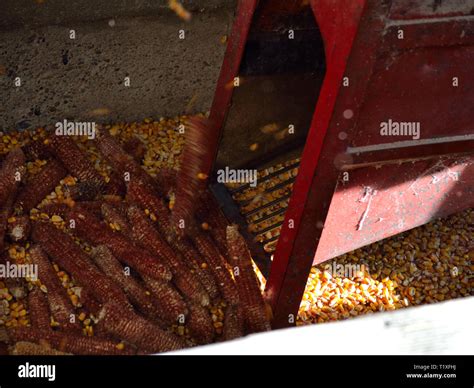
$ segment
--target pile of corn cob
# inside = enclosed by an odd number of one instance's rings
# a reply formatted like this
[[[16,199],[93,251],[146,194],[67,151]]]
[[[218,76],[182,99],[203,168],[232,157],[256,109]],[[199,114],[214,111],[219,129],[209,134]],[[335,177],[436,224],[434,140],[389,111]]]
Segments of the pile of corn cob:
[[[39,279],[5,279],[0,285],[0,322],[4,330],[12,354],[126,354],[159,352],[234,338],[253,332],[270,330],[268,315],[252,265],[250,254],[236,227],[228,225],[209,193],[204,192],[191,213],[187,214],[189,227],[179,231],[174,221],[180,221],[182,211],[180,187],[175,185],[175,176],[184,142],[177,128],[188,118],[181,118],[102,127],[96,140],[53,135],[42,129],[31,132],[2,134],[0,178],[0,240],[3,262],[37,265]]]
[[[146,120],[141,123],[107,125],[100,129],[107,135],[98,140],[76,139],[52,139],[43,128],[32,132],[0,133],[0,193],[1,197],[0,234],[2,249],[1,262],[36,263],[39,269],[39,280],[0,279],[0,341],[9,340],[11,354],[128,354],[138,352],[153,352],[238,337],[247,332],[269,329],[247,249],[234,227],[229,228],[211,197],[205,194],[195,214],[200,230],[175,241],[172,211],[177,200],[176,175],[185,140],[177,129],[186,117],[172,119]],[[312,268],[299,312],[298,324],[319,323],[370,313],[472,295],[472,260],[474,256],[474,209],[461,213],[357,250]],[[251,192],[242,193],[238,200],[246,200],[246,196],[266,202],[265,189],[295,176],[298,169],[293,169]],[[333,264],[365,264],[365,270],[351,277],[337,276],[329,270]],[[6,197],[11,187],[17,187],[15,200]],[[23,177],[19,182],[12,180],[11,170]],[[161,342],[149,343],[150,333]],[[53,140],[55,152],[49,151]],[[75,258],[73,266],[67,258]],[[239,271],[227,271],[232,267]]]

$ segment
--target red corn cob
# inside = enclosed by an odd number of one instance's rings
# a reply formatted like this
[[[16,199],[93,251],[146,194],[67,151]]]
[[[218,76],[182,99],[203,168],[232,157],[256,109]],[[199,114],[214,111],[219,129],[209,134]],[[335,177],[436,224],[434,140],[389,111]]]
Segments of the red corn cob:
[[[70,186],[66,185],[63,186],[63,191],[65,195],[75,201],[90,201],[94,200],[97,196],[103,189],[103,184],[96,181],[82,181]]]
[[[52,155],[52,151],[51,147],[47,142],[46,138],[41,138],[30,141],[22,147],[22,149],[28,161],[34,161],[39,159],[42,160],[49,159]]]
[[[100,303],[95,296],[91,293],[89,289],[86,289],[80,286],[78,292],[76,293],[79,298],[80,303],[80,307],[84,307],[87,311],[95,317],[97,317],[102,307]],[[76,286],[76,291],[78,288]]]
[[[9,152],[5,158],[0,169],[0,207],[3,207],[11,197],[15,195],[17,189],[21,180],[22,182],[25,172],[25,155],[19,147]]]
[[[225,229],[228,225],[228,221],[222,212],[219,205],[214,196],[208,189],[203,196],[202,207],[198,210],[202,211],[204,208],[204,211],[210,214],[212,220],[211,222],[215,225],[224,230],[223,235],[226,236]]]
[[[10,349],[9,354],[12,355],[35,356],[54,356],[71,355],[71,353],[66,353],[44,346],[40,344],[36,344],[31,342],[19,341]]]
[[[127,214],[129,220],[132,226],[134,240],[138,241],[147,249],[159,256],[162,261],[167,264],[173,274],[173,281],[176,287],[188,298],[192,301],[204,306],[209,305],[209,296],[197,277],[186,267],[178,252],[175,252],[161,236],[149,219],[141,209],[132,206],[128,209]]]
[[[196,211],[196,215],[200,222],[209,224],[209,232],[213,239],[219,251],[227,261],[229,261],[226,236],[226,229],[228,225],[228,221],[222,213],[217,202],[212,194],[207,190],[203,195],[203,199]]]
[[[13,195],[11,195],[7,200],[6,202],[1,204],[0,207],[0,253],[3,249],[4,245],[5,235],[7,231],[8,225],[8,218],[12,211],[13,199]]]
[[[147,209],[157,216],[158,220],[157,226],[159,231],[176,250],[179,243],[180,249],[186,258],[187,265],[194,268],[196,274],[210,297],[214,300],[217,296],[218,292],[213,279],[196,262],[200,255],[184,240],[178,243],[175,239],[169,221],[169,212],[163,201],[152,192],[148,186],[141,181],[135,180],[128,183],[127,198],[128,201],[137,204],[143,208]]]
[[[125,274],[124,269],[120,263],[112,254],[106,246],[98,246],[93,250],[92,255],[93,258],[98,267],[120,286],[128,296],[134,306],[148,318],[155,321],[159,319],[160,311],[150,294],[147,294],[146,289],[139,284],[133,277]],[[162,327],[163,323],[159,321],[156,323]]]
[[[145,209],[147,209],[157,217],[157,226],[162,236],[164,236],[168,242],[173,241],[175,238],[174,234],[171,228],[170,217],[170,213],[166,205],[162,199],[156,196],[152,190],[150,190],[149,186],[137,179],[129,182],[127,186],[127,193],[126,198],[128,202],[136,204]]]
[[[52,146],[56,155],[61,161],[69,172],[81,182],[90,182],[90,188],[95,187],[96,191],[95,194],[99,194],[105,187],[105,182],[103,178],[95,168],[87,156],[69,136],[52,136]]]
[[[22,299],[27,295],[26,283],[23,278],[14,278],[9,277],[2,279],[2,280],[10,292],[17,300]],[[7,265],[8,262],[12,262],[9,255],[8,251],[0,251],[0,264]]]
[[[171,242],[171,246],[182,254],[185,264],[194,272],[208,293],[211,300],[216,300],[219,296],[219,290],[208,264],[190,242],[186,239],[182,239],[182,240]]]
[[[157,258],[135,245],[131,240],[120,234],[114,232],[103,223],[93,214],[80,208],[74,208],[69,215],[69,219],[75,220],[75,227],[73,230],[79,237],[84,239],[94,245],[106,245],[119,260],[133,268],[141,274],[146,274],[153,278],[167,280],[171,280],[172,275],[170,271],[166,266],[159,262]]]
[[[227,229],[228,248],[233,265],[235,278],[247,330],[253,332],[267,331],[271,329],[266,313],[266,307],[260,290],[259,283],[254,271],[250,253],[243,238],[238,231],[237,226],[229,226]]]
[[[47,299],[51,313],[55,321],[59,323],[61,327],[68,331],[73,331],[80,332],[80,327],[78,323],[71,323],[71,317],[75,315],[74,309],[65,290],[61,284],[50,261],[39,245],[34,245],[30,250],[30,256],[31,262],[37,266],[38,270],[38,276],[41,282],[47,289]]]
[[[11,342],[25,341],[29,342],[47,344],[59,351],[80,355],[130,355],[136,353],[132,348],[128,347],[121,349],[117,346],[118,342],[95,337],[89,337],[65,333],[50,331],[42,331],[35,328],[13,328],[8,331],[9,337]]]
[[[126,214],[122,213],[121,209],[114,206],[108,203],[102,203],[101,209],[102,215],[105,221],[109,224],[113,224],[119,227],[121,232],[126,236],[130,238],[133,234],[131,226],[127,219]]]
[[[110,303],[104,306],[104,310],[102,314],[105,326],[110,333],[118,337],[122,338],[135,345],[141,349],[148,352],[162,352],[181,349],[185,347],[186,343],[180,338],[172,333],[164,331],[144,318],[134,313],[127,314],[123,314],[117,306]]]
[[[138,137],[134,136],[128,140],[124,143],[123,148],[125,152],[132,156],[134,160],[138,163],[141,163],[147,151],[146,145],[138,138]]]
[[[81,286],[89,291],[99,302],[104,303],[108,301],[114,301],[122,306],[127,310],[131,308],[126,297],[120,288],[108,278],[101,273],[91,262],[89,258],[68,234],[47,223],[40,223],[36,222],[33,228],[33,238],[56,263],[70,274]]]
[[[199,117],[191,117],[187,122],[185,139],[186,138],[185,146],[181,154],[180,165],[176,180],[175,204],[172,213],[171,223],[178,235],[183,236],[185,230],[192,233],[195,221],[195,211],[202,195],[206,188],[207,176],[208,173],[206,156],[209,148],[213,141],[212,136],[212,132],[209,127],[211,125],[207,119]],[[184,221],[185,228],[180,228],[179,224]]]
[[[25,216],[15,216],[13,222],[8,222],[7,227],[7,233],[9,237],[12,242],[23,242],[27,240],[30,234],[31,230],[31,225],[29,216],[23,215]]]
[[[206,262],[201,256],[186,239],[176,240],[171,228],[169,220],[170,213],[164,202],[158,197],[154,193],[148,186],[139,180],[133,180],[128,184],[127,191],[127,200],[131,203],[138,204],[142,209],[147,209],[157,216],[158,220],[156,225],[160,234],[165,237],[168,242],[175,250],[180,250],[186,260],[186,264],[191,268],[193,268],[212,300],[216,299],[218,295],[218,290],[212,275],[208,273],[206,269],[202,269],[200,265]]]
[[[52,158],[41,170],[41,171],[29,180],[19,194],[14,207],[17,212],[22,212],[26,214],[43,200],[47,195],[51,193],[64,177],[66,176],[67,172],[60,162]]]
[[[239,296],[234,282],[229,271],[227,263],[214,246],[207,236],[200,232],[193,237],[193,243],[209,264],[211,270],[217,282],[222,295],[228,304],[239,304]]]
[[[108,175],[109,179],[106,185],[105,192],[106,194],[111,195],[121,196],[125,195],[126,191],[126,185],[123,176],[119,175],[116,171],[112,170],[108,173]]]
[[[215,225],[210,217],[203,221],[209,224],[209,229],[204,232],[205,235],[208,235],[215,245],[218,251],[221,255],[226,261],[228,264],[230,261],[226,243],[225,234],[225,226],[223,229],[219,226]]]
[[[102,156],[105,158],[114,171],[121,176],[130,175],[130,181],[140,181],[152,191],[156,190],[156,184],[150,175],[148,175],[144,169],[135,161],[131,155],[124,151],[119,142],[115,139],[106,131],[100,131],[97,140],[97,147]]]
[[[223,336],[224,340],[231,340],[242,337],[244,334],[244,320],[242,315],[241,306],[239,305],[234,306],[229,304],[226,309],[225,314],[224,327],[224,331]]]
[[[201,306],[190,302],[189,307],[189,314],[186,325],[189,330],[191,335],[195,341],[199,344],[205,344],[210,343],[214,340],[215,332],[212,320],[208,310]]]
[[[51,330],[51,325],[50,312],[46,296],[38,287],[29,292],[28,299],[28,305],[30,317],[30,321],[32,326],[42,331],[46,331]]]
[[[171,283],[159,280],[153,279],[147,276],[142,275],[145,284],[152,294],[156,303],[159,307],[161,313],[160,318],[166,323],[170,325],[175,324],[180,318],[187,316],[189,311],[186,303],[183,298]]]
[[[163,198],[167,197],[171,191],[174,191],[176,183],[176,179],[177,171],[173,169],[165,168],[161,168],[158,172],[155,178],[156,185],[158,190],[158,194]]]
[[[87,211],[93,214],[97,217],[100,218],[102,214],[101,212],[102,204],[105,203],[101,200],[96,200],[94,201],[82,201],[76,202],[74,207],[79,208],[82,210]],[[67,214],[66,217],[68,216]]]
[[[8,153],[2,163],[0,170],[0,250],[3,250],[4,241],[7,225],[7,221],[12,209],[19,183],[23,178],[25,171],[24,162],[25,164],[25,157],[21,149],[17,148]]]

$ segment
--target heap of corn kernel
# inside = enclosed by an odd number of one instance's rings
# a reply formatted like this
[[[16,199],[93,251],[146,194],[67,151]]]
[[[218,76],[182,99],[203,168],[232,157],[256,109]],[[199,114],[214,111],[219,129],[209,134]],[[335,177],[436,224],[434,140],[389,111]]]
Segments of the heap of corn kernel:
[[[375,243],[346,254],[312,268],[299,311],[298,324],[318,323],[337,320],[365,314],[452,299],[474,295],[473,279],[474,239],[474,209],[469,209],[444,219],[440,219],[398,235]],[[340,274],[333,269],[339,264],[347,268],[361,269],[354,273]]]

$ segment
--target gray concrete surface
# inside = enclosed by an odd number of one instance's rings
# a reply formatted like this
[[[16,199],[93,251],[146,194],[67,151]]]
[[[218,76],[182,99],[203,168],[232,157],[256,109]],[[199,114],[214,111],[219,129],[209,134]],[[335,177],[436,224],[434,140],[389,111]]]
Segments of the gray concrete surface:
[[[87,22],[109,18],[158,15],[156,14],[172,15],[172,11],[168,10],[168,0],[1,0],[0,5],[0,28],[6,28],[25,25],[36,26],[40,25],[65,24],[78,21]],[[234,8],[236,0],[179,0],[189,10],[195,12],[199,10],[209,10],[226,7]]]
[[[167,10],[149,16],[119,17],[57,25],[11,27],[0,32],[0,131],[31,128],[44,125],[52,125],[59,120],[92,120],[99,122],[132,121],[151,116],[173,116],[184,112],[187,108],[192,112],[205,111],[209,109],[225,48],[219,39],[230,31],[234,10],[233,6],[193,12],[192,22],[184,23]],[[152,1],[112,1],[99,16],[111,15],[111,4],[117,3],[152,4]],[[6,0],[8,17],[13,17],[16,7],[14,1]],[[67,9],[70,17],[77,9],[77,2],[71,2],[74,6]],[[77,33],[75,41],[68,38],[71,28]],[[185,29],[185,40],[178,39],[179,29]],[[22,87],[15,87],[14,81],[16,77],[21,77]],[[124,77],[130,77],[131,87],[124,86]],[[97,108],[110,113],[97,115]],[[111,27],[108,22],[113,19],[115,24]],[[105,8],[106,1],[99,1]],[[47,1],[54,4],[59,1]]]

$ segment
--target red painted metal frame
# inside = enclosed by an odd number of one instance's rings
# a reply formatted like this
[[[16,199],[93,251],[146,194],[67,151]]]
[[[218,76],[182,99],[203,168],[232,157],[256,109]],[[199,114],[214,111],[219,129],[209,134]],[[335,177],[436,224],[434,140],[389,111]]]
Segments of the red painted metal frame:
[[[472,77],[467,67],[473,48],[461,46],[472,41],[471,33],[466,40],[463,34],[454,37],[462,24],[469,33],[473,27],[473,19],[416,21],[397,27],[395,23],[387,28],[388,6],[372,0],[353,3],[313,0],[312,5],[326,44],[327,71],[303,154],[301,164],[278,243],[267,284],[266,294],[274,310],[274,328],[286,327],[294,324],[311,265],[426,222],[439,215],[445,215],[472,206],[474,187],[471,158],[462,161],[456,168],[464,180],[431,186],[430,176],[422,176],[429,161],[401,165],[402,159],[419,160],[447,154],[472,152],[473,131],[469,126],[469,102],[473,95],[468,85],[457,92],[446,82],[438,87],[440,97],[448,102],[443,107],[449,106],[449,97],[456,96],[455,101],[468,104],[455,108],[461,110],[460,115],[437,115],[438,120],[428,120],[426,116],[436,105],[428,90],[418,84],[414,89],[426,94],[425,100],[413,101],[418,107],[408,106],[404,109],[428,125],[427,139],[443,138],[442,143],[428,146],[421,144],[393,149],[382,149],[389,139],[380,137],[375,123],[387,114],[401,113],[393,96],[407,96],[398,101],[405,104],[420,93],[411,93],[409,81],[400,86],[396,80],[389,78],[391,67],[404,53],[409,60],[407,65],[399,62],[398,77],[402,77],[413,69],[421,72],[420,82],[430,82],[432,68],[429,50],[454,43],[461,47],[454,54],[467,53],[463,60],[452,59],[452,63],[467,84]],[[352,212],[365,187],[381,187],[381,194],[374,203],[375,210],[389,218],[387,223],[378,225],[372,216],[362,233],[357,225],[365,214],[366,204]],[[342,188],[333,194],[342,168],[355,168],[372,164],[384,167],[358,170],[351,177],[353,191]],[[381,70],[380,63],[383,51],[398,45],[426,50],[417,58],[409,57],[418,54],[414,51],[395,53]],[[443,65],[434,80],[450,77],[449,69],[442,62],[435,62],[447,52],[439,52],[434,63]],[[396,43],[391,35],[407,25],[409,34],[402,44]],[[418,199],[407,195],[413,185],[423,182],[425,186]],[[436,40],[429,39],[426,31],[434,31],[433,24],[444,29],[445,34]],[[374,145],[376,151],[348,154],[349,148]],[[340,89],[343,75],[348,77],[352,86]],[[394,202],[397,208],[392,212],[382,212]],[[463,141],[449,137],[471,135]],[[391,85],[399,94],[383,90]],[[327,220],[330,203],[333,217]],[[407,0],[395,0],[392,6]],[[338,7],[339,12],[335,18],[334,7]],[[324,240],[314,256],[323,235]],[[385,166],[395,161],[399,164]],[[332,15],[328,22],[327,15]]]
[[[298,175],[295,183],[274,257],[266,290],[266,295],[272,306],[274,315],[273,327],[277,328],[290,326],[295,323],[297,312],[320,237],[339,173],[334,164],[334,159],[337,154],[344,152],[347,145],[338,139],[339,125],[330,124],[332,120],[338,121],[343,118],[333,118],[333,113],[349,107],[357,112],[357,106],[362,100],[375,58],[366,57],[366,53],[375,52],[378,42],[378,34],[373,33],[383,27],[378,17],[382,12],[379,7],[373,6],[371,15],[364,13],[367,1],[363,0],[342,2],[336,7],[345,11],[337,13],[334,8],[335,2],[314,0],[312,6],[324,38],[330,42],[330,48],[326,50],[327,54],[326,63],[327,70],[303,153]],[[352,76],[347,71],[349,61],[353,62],[351,68],[368,68],[367,74],[350,77],[354,82],[353,87],[338,100],[343,76]],[[326,15],[338,15],[333,26],[327,26]],[[350,137],[351,129],[347,123],[340,122],[348,126],[345,131]],[[353,41],[360,30],[358,42]]]
[[[373,118],[371,112],[384,115],[375,98],[387,95],[383,77],[391,72],[383,73],[398,60],[398,52],[454,45],[463,46],[456,55],[462,52],[472,55],[470,46],[474,46],[474,23],[465,13],[464,8],[443,8],[437,13],[428,8],[429,0],[394,0],[390,3],[377,0],[312,0],[311,5],[324,40],[327,70],[303,153],[302,159],[272,264],[265,294],[272,306],[274,314],[273,328],[288,327],[294,323],[311,265],[370,242],[375,238],[383,238],[426,222],[436,215],[445,215],[469,205],[474,197],[472,158],[463,159],[452,168],[465,178],[455,183],[449,181],[437,186],[436,193],[429,193],[430,177],[423,175],[432,165],[430,159],[441,155],[466,154],[473,151],[472,138],[450,140],[450,136],[469,134],[464,106],[453,117],[454,128],[444,128],[435,120],[435,130],[428,130],[428,139],[441,137],[445,140],[438,144],[420,144],[391,149],[366,149],[350,154],[350,149],[383,144],[387,140],[378,137]],[[232,88],[226,87],[237,74],[257,1],[240,1],[212,107],[211,116],[216,134],[214,147],[208,153],[209,173],[216,154],[220,133],[232,98]],[[357,201],[364,186],[375,186],[390,199],[401,187],[405,193],[412,189],[412,184],[423,184],[424,195],[419,200],[428,207],[416,215],[416,204],[408,202],[402,204],[403,210],[389,219],[390,223],[407,218],[404,228],[391,227],[384,230],[371,219],[364,233],[354,233],[347,226],[354,228],[364,211],[364,205],[351,209],[349,204]],[[354,170],[350,188],[337,183],[341,170]],[[340,239],[340,250],[326,248],[339,240],[334,236],[340,230],[347,233],[347,240]],[[459,59],[456,64],[466,81],[471,78]],[[456,98],[472,97],[472,90],[463,88]],[[381,200],[376,207],[380,215],[387,206],[387,201]],[[399,40],[396,36],[400,27],[405,31],[406,39]],[[341,88],[343,77],[349,77],[350,87]],[[318,250],[319,257],[315,255],[322,236],[329,235]],[[397,98],[387,103],[397,112]],[[416,5],[416,11],[407,10],[407,3]],[[412,66],[423,64],[422,60],[410,62]],[[406,196],[398,198],[400,202],[412,200]],[[400,165],[408,160],[417,161],[413,164]],[[443,123],[449,122],[449,115],[445,115]],[[459,195],[466,200],[460,206]],[[329,209],[334,217],[327,220]],[[400,63],[401,75],[405,65]],[[413,110],[417,115],[424,110]],[[425,103],[432,97],[427,95]]]

